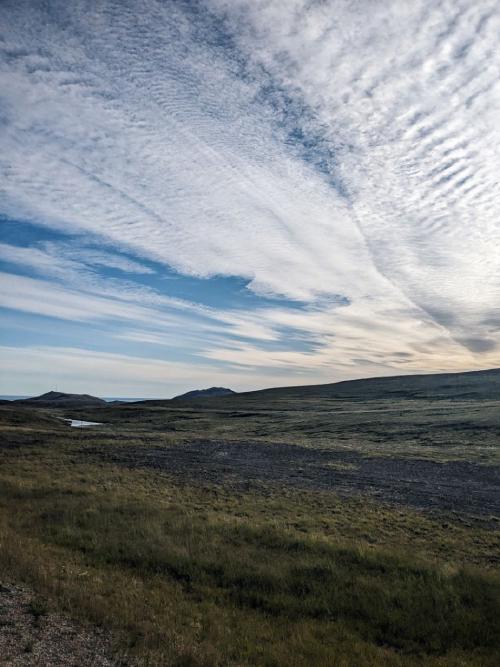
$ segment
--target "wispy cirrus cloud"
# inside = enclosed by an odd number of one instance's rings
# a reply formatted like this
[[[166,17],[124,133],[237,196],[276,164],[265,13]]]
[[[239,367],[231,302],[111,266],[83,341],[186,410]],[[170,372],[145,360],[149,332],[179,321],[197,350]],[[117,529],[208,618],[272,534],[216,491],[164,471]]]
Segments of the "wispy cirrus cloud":
[[[226,18],[238,44],[248,59],[263,66],[282,86],[314,109],[313,127],[322,128],[324,141],[337,155],[332,173],[339,175],[352,204],[352,219],[358,224],[377,270],[466,345],[472,330],[479,337],[494,333],[483,326],[483,312],[496,311],[500,292],[500,267],[495,250],[500,244],[498,162],[500,155],[500,82],[498,76],[500,60],[496,46],[500,32],[500,13],[495,0],[429,2],[425,0],[410,3],[314,2],[295,0],[285,6],[277,0],[260,0],[256,2],[215,0],[210,5],[217,7]]]
[[[150,4],[143,47],[139,52],[134,3],[107,3],[100,17],[100,32],[95,34],[91,13],[77,3],[69,14],[63,5],[54,5],[48,17],[11,9],[13,24],[17,14],[20,48],[5,46],[8,66],[5,108],[11,111],[3,133],[9,161],[5,189],[9,205],[30,217],[63,228],[97,233],[187,273],[204,276],[216,274],[241,275],[252,280],[255,289],[307,299],[319,291],[319,284],[335,265],[327,249],[336,244],[338,235],[356,248],[359,244],[358,233],[347,224],[340,234],[330,223],[331,217],[346,218],[345,202],[333,195],[317,175],[274,137],[273,116],[264,104],[255,102],[261,81],[250,83],[233,74],[234,58],[223,48],[206,42],[214,25],[205,25],[196,13],[155,2]],[[283,280],[275,267],[286,273],[297,267],[302,271],[295,281]],[[31,45],[42,42],[46,55],[43,59]],[[304,228],[305,220],[313,220],[313,231]],[[70,21],[61,27],[61,15]],[[42,17],[45,29],[38,31]],[[149,95],[143,96],[146,81]]]
[[[106,352],[92,351],[87,349],[43,346],[30,346],[23,349],[0,345],[0,363],[5,372],[0,382],[0,390],[4,392],[10,391],[22,395],[28,381],[34,393],[42,393],[49,387],[64,387],[71,392],[85,392],[89,386],[99,386],[102,396],[122,396],[125,387],[128,396],[143,397],[153,396],[168,397],[201,383],[208,386],[214,379],[222,385],[235,381],[240,387],[250,386],[263,377],[267,385],[279,384],[283,377],[278,373],[256,374],[221,368],[215,370],[212,365],[193,364],[163,360],[152,357],[143,357]]]
[[[118,278],[103,274],[98,269],[102,266],[123,271],[129,274],[146,274],[154,272],[139,263],[126,259],[114,254],[90,249],[81,249],[58,243],[48,243],[37,246],[18,246],[0,242],[0,261],[27,270],[42,277],[56,280],[81,292],[87,292],[121,300],[139,301],[144,304],[156,304],[202,312],[203,306],[166,296],[149,287],[127,278]],[[46,283],[49,292],[51,283]]]
[[[154,273],[154,269],[142,263],[106,250],[99,250],[95,248],[82,246],[75,246],[75,244],[46,242],[43,246],[44,251],[54,259],[54,258],[78,262],[81,266],[92,267],[101,267],[115,269],[126,274],[137,274],[141,275]]]
[[[120,340],[159,346],[184,326],[196,340],[197,354],[215,368],[224,363],[251,369],[285,369],[318,381],[376,373],[471,368],[498,364],[500,272],[496,249],[500,244],[497,167],[499,155],[498,8],[494,0],[389,3],[291,0],[207,0],[198,2],[145,2],[108,0],[99,5],[81,0],[73,3],[3,2],[0,50],[2,213],[68,234],[73,240],[0,247],[5,262],[49,279],[9,278],[8,307],[49,316],[93,320],[106,311],[119,325],[114,333]],[[273,305],[210,309],[194,300],[175,299],[146,278],[161,274],[163,265],[196,277],[240,276],[257,295],[300,301],[300,308]],[[102,240],[106,248],[74,247],[76,235]]]

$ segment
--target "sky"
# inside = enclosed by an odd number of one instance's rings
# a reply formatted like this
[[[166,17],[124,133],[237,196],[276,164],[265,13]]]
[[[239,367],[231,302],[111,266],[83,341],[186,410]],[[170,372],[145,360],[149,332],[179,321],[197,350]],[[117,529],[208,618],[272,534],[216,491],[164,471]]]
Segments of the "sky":
[[[30,395],[53,389],[106,396],[169,397],[190,389],[218,385],[241,391],[273,386],[320,383],[372,376],[481,369],[500,366],[500,7],[497,0],[72,0],[2,0],[0,7],[0,393]]]

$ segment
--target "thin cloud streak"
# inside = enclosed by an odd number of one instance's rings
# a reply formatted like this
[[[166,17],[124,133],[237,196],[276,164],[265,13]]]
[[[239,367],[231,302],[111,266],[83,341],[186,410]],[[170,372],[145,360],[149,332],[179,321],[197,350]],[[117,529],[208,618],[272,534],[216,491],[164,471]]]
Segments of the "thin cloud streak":
[[[498,80],[500,13],[494,0],[388,3],[257,0],[208,0],[199,3],[145,2],[107,0],[97,8],[91,3],[2,2],[0,56],[2,213],[68,234],[101,240],[116,253],[75,247],[72,243],[45,243],[24,248],[2,243],[0,253],[7,262],[48,280],[5,276],[4,307],[72,321],[116,321],[115,339],[156,346],[189,328],[191,349],[213,369],[228,366],[262,374],[289,369],[288,383],[314,381],[387,373],[472,369],[499,365],[500,237],[498,180],[500,89]],[[161,274],[162,264],[190,277],[238,276],[248,281],[248,289],[265,298],[282,297],[300,302],[300,309],[267,304],[250,310],[210,307],[179,299],[140,283],[139,277]],[[123,278],[106,276],[105,268],[123,271]]]
[[[379,5],[343,1],[317,3],[295,0],[285,6],[277,0],[233,1],[211,0],[211,5],[223,13],[247,58],[266,68],[280,84],[315,110],[317,125],[323,127],[338,156],[336,168],[351,199],[353,217],[362,232],[377,269],[405,295],[464,342],[472,330],[477,338],[493,333],[482,326],[482,313],[496,310],[500,294],[500,266],[495,249],[500,246],[498,162],[500,157],[500,95],[498,39],[500,35],[500,13],[495,0],[399,3],[395,1]]]
[[[222,385],[230,382],[238,389],[242,390],[255,388],[263,377],[267,386],[281,384],[283,376],[275,373],[253,375],[246,370],[242,372],[200,364],[196,365],[128,355],[90,351],[86,349],[38,346],[20,348],[12,346],[0,346],[0,363],[5,370],[0,381],[0,391],[5,394],[9,391],[22,395],[26,386],[30,386],[33,393],[41,393],[47,390],[47,386],[64,386],[66,391],[78,393],[88,393],[92,388],[99,387],[101,396],[122,396],[125,388],[128,396],[169,398],[190,388],[201,382],[207,387],[213,380]]]
[[[0,306],[48,317],[75,322],[97,323],[101,322],[114,323],[114,338],[146,345],[146,349],[161,345],[180,352],[188,351],[198,360],[193,366],[194,373],[198,364],[211,366],[215,374],[228,367],[251,373],[258,369],[261,378],[272,376],[273,372],[284,370],[297,375],[296,381],[303,384],[312,381],[323,382],[371,374],[375,371],[385,374],[426,370],[458,370],[462,367],[481,368],[490,360],[494,361],[495,350],[484,350],[478,360],[465,348],[455,343],[446,330],[428,318],[400,318],[395,325],[397,313],[390,313],[382,303],[373,302],[339,307],[334,311],[297,311],[285,308],[259,308],[252,312],[211,309],[211,316],[201,320],[188,312],[141,306],[137,302],[113,299],[65,288],[54,283],[11,274],[0,274],[0,279],[6,290],[0,297]],[[307,352],[295,350],[286,345],[292,333],[300,340],[308,341],[312,348]],[[263,344],[272,344],[272,350]]]

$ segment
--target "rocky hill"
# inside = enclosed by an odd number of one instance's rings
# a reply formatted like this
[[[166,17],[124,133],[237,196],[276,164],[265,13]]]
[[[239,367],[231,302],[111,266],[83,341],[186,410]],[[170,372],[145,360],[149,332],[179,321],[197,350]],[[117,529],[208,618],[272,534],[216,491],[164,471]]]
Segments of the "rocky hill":
[[[11,402],[17,405],[25,405],[33,407],[62,408],[80,408],[101,407],[107,405],[105,400],[86,394],[73,394],[54,391],[50,391],[39,396],[25,399],[19,399]]]
[[[236,393],[232,390],[228,388],[220,387],[213,387],[205,389],[197,390],[193,390],[177,396],[172,400],[182,400],[198,398],[207,397],[217,397],[221,396],[232,395]]]

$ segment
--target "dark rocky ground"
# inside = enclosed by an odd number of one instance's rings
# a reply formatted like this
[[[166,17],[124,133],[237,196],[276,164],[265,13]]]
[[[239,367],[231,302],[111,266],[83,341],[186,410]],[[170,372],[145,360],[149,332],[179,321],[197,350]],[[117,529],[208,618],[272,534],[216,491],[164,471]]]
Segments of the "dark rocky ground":
[[[461,461],[438,462],[422,459],[408,459],[380,456],[363,456],[356,452],[324,450],[279,443],[249,442],[228,442],[201,439],[175,445],[160,446],[85,448],[81,453],[102,461],[131,468],[146,468],[164,471],[181,481],[222,485],[226,488],[247,489],[251,486],[271,484],[324,491],[328,490],[343,494],[367,494],[382,501],[408,505],[422,509],[453,511],[484,517],[500,516],[500,467]]]

